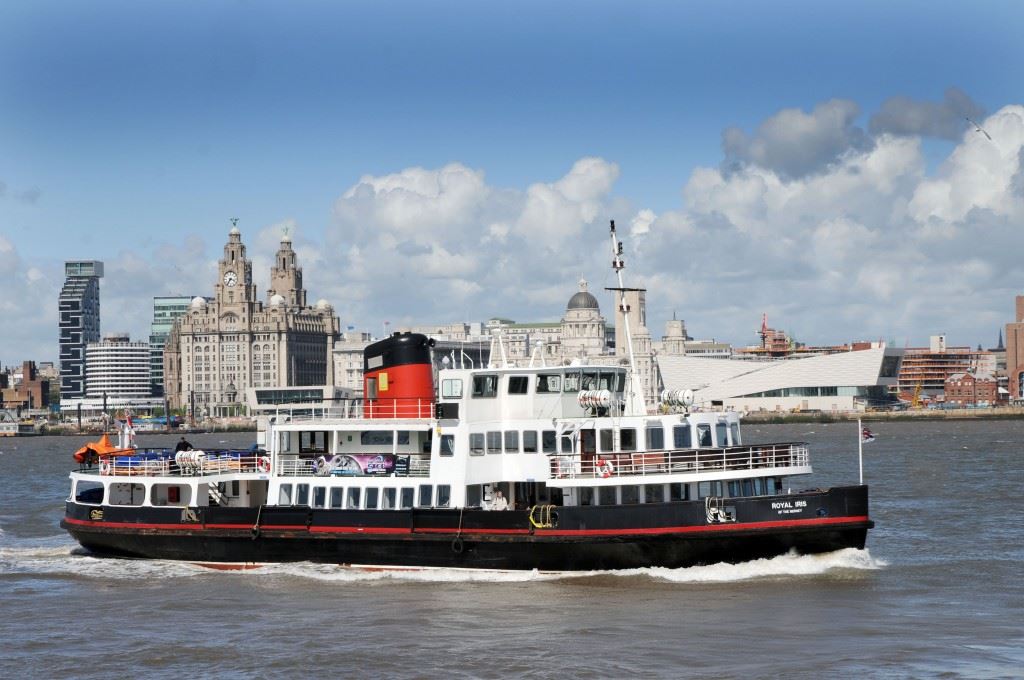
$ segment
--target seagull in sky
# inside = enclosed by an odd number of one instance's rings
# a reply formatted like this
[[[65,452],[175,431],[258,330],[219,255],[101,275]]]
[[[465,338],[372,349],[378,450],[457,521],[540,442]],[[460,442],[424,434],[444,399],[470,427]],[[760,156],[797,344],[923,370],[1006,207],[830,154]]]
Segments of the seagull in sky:
[[[992,138],[987,131],[980,127],[980,125],[968,117],[965,117],[965,119],[974,126],[976,131],[982,133],[987,137],[989,141],[992,141]]]

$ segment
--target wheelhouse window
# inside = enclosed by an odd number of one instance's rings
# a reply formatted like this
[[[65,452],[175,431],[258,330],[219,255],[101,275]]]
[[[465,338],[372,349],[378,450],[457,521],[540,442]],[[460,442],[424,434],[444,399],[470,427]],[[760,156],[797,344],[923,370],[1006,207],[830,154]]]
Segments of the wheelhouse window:
[[[516,431],[506,431],[504,434],[504,449],[505,453],[519,453],[519,433]]]
[[[580,371],[567,371],[564,376],[563,385],[563,392],[570,393],[574,393],[580,390]]]
[[[462,383],[462,379],[455,379],[450,378],[441,380],[441,398],[458,399],[462,397],[462,391],[463,387]]]
[[[692,448],[692,433],[689,424],[681,424],[673,427],[673,443],[675,448]]]
[[[597,383],[597,389],[615,392],[617,372],[601,371]]]
[[[498,375],[474,375],[472,385],[472,397],[477,398],[491,398],[497,396],[498,379]]]
[[[613,452],[613,431],[610,429],[603,429],[599,431],[599,450],[602,452]]]
[[[440,442],[440,455],[443,457],[450,457],[454,455],[454,435],[450,434],[442,434]]]
[[[739,425],[736,423],[731,423],[730,426],[731,444],[734,446],[740,446],[742,442],[740,436]]]
[[[704,423],[697,424],[697,432],[698,446],[703,447],[713,447],[712,440],[711,425]]]
[[[580,390],[593,390],[597,389],[598,381],[598,371],[583,371],[582,376]]]
[[[726,423],[720,422],[716,424],[716,431],[717,447],[725,447],[729,445],[727,437],[728,435],[728,427]]]
[[[660,423],[658,424],[648,425],[646,429],[646,446],[647,450],[662,450],[665,448],[664,443],[664,428]]]
[[[470,455],[484,455],[484,433],[470,433],[469,437],[470,445]]]
[[[620,430],[620,450],[630,452],[637,450],[637,431],[633,428],[624,428]]]
[[[509,376],[508,383],[508,394],[512,394],[519,395],[528,393],[528,388],[529,380],[528,376]]]
[[[551,393],[561,393],[561,376],[558,374],[541,374],[537,376],[537,383],[536,392],[540,394]]]
[[[523,453],[537,453],[537,431],[530,431],[525,431],[522,433],[523,447]]]

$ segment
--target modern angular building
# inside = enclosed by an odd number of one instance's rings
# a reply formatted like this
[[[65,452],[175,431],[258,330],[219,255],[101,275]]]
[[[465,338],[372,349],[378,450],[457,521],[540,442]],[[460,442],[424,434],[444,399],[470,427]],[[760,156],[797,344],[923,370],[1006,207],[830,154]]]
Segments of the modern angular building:
[[[59,296],[59,338],[60,388],[61,398],[79,398],[85,395],[85,348],[88,343],[100,341],[100,294],[99,279],[103,277],[103,263],[99,261],[66,261],[65,266],[65,282]]]
[[[891,404],[895,400],[887,393],[897,382],[904,350],[889,348],[881,343],[868,343],[867,348],[839,353],[784,359],[720,359],[685,356],[663,356],[658,358],[666,390],[688,390],[694,391],[694,405],[701,408],[723,408],[740,411],[783,411],[796,410],[851,411]]]
[[[194,296],[159,296],[153,298],[153,317],[149,336],[150,352],[150,371],[151,389],[153,396],[164,396],[164,347],[176,319],[185,314],[189,309]],[[207,298],[207,303],[212,302],[212,298]]]
[[[272,268],[266,303],[260,301],[252,277],[252,264],[237,228],[232,228],[220,262],[212,302],[201,296],[192,299],[188,312],[175,321],[164,348],[164,371],[165,393],[171,408],[186,408],[194,415],[225,416],[239,413],[244,407],[249,388],[333,385],[332,349],[339,334],[339,321],[330,304],[323,299],[308,307],[300,268],[289,236],[282,237]]]

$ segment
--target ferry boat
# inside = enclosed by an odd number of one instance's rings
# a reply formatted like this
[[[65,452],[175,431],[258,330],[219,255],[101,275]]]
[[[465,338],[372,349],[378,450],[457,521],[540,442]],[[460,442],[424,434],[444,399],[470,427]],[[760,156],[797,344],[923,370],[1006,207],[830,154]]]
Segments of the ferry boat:
[[[147,451],[110,445],[103,454],[78,456],[62,526],[84,547],[96,555],[186,560],[203,563],[258,563],[301,561],[372,567],[445,567],[514,570],[570,571],[689,566],[766,558],[794,551],[805,554],[864,547],[871,526],[865,484],[793,491],[812,470],[805,442],[746,443],[737,412],[694,411],[690,392],[664,393],[660,408],[647,410],[631,357],[630,365],[447,366],[434,370],[431,339],[421,334],[396,334],[368,346],[364,353],[364,398],[305,413],[281,411],[262,428],[264,448],[248,451]],[[622,292],[622,248],[612,224],[613,263]]]

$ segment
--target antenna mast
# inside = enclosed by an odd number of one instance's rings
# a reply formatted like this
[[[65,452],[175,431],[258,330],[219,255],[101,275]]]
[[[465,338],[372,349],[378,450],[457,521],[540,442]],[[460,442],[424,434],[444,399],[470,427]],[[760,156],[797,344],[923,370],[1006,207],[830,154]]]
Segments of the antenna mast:
[[[619,293],[619,309],[623,315],[629,359],[629,393],[627,397],[627,414],[646,414],[646,405],[637,369],[629,320],[630,307],[626,300],[626,292],[641,289],[628,288],[624,287],[622,271],[625,266],[622,258],[623,252],[623,244],[617,237],[614,220],[610,220],[610,234],[613,254],[612,267],[616,274],[618,282],[618,288],[608,289]]]

